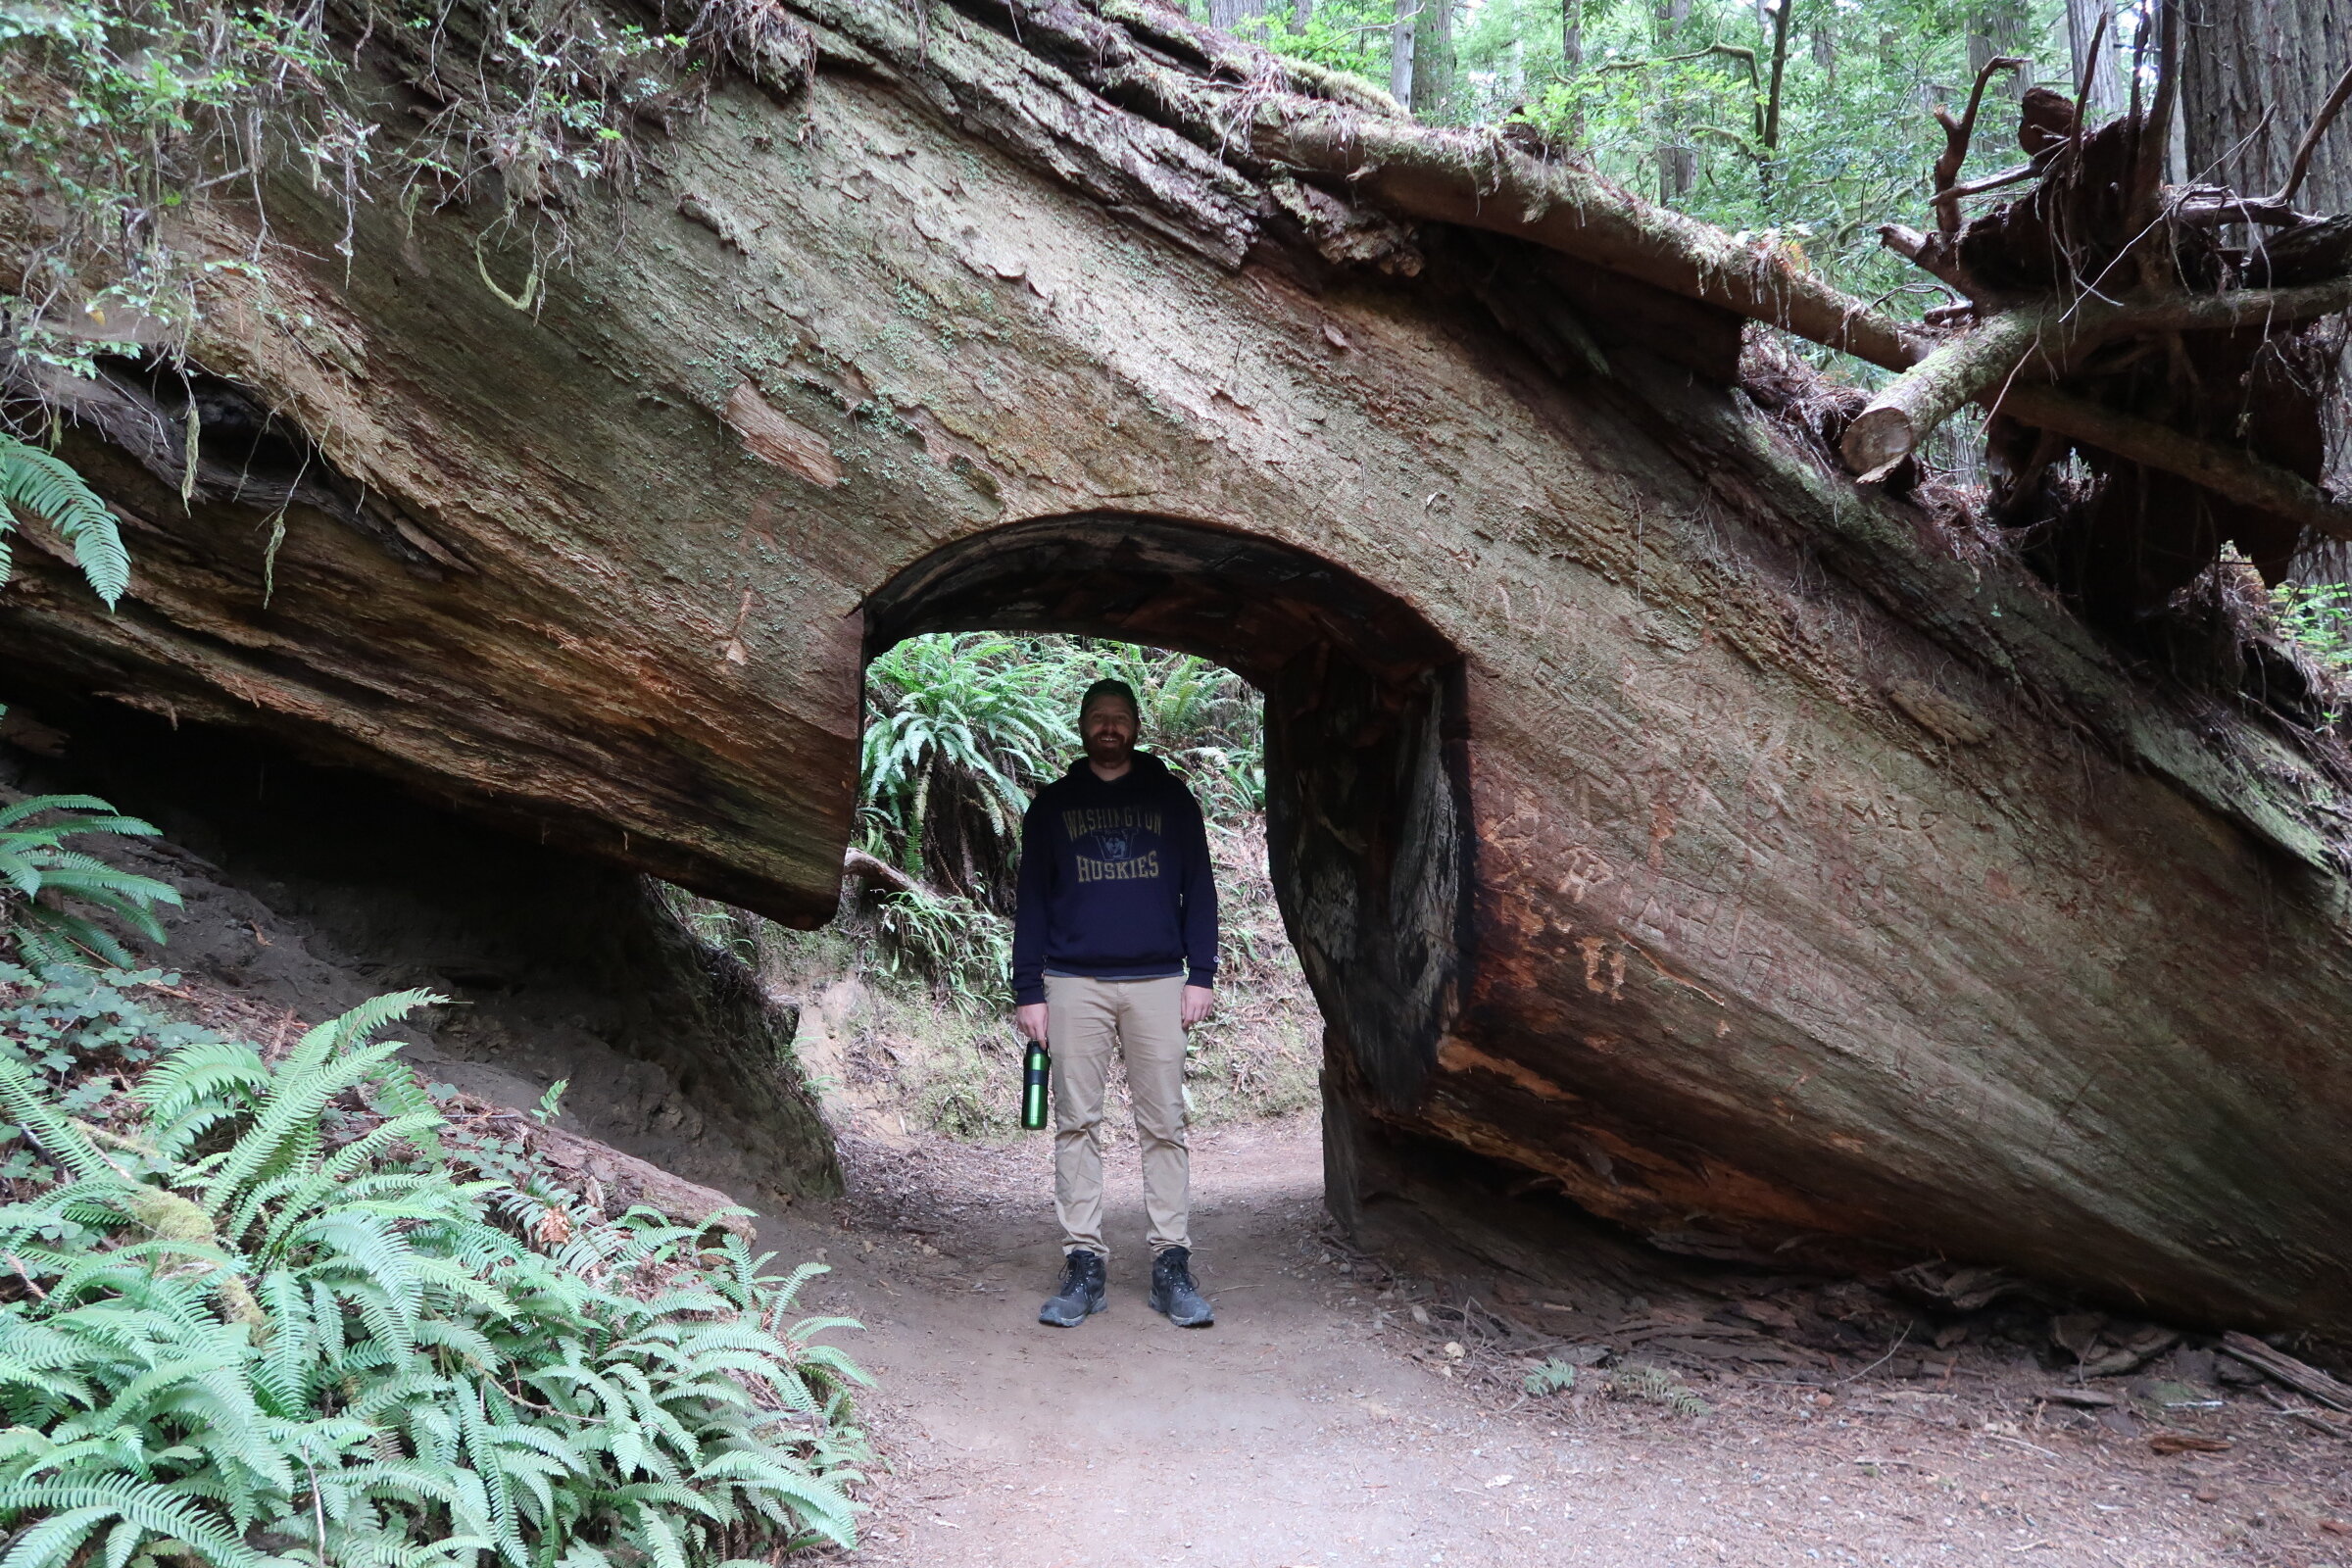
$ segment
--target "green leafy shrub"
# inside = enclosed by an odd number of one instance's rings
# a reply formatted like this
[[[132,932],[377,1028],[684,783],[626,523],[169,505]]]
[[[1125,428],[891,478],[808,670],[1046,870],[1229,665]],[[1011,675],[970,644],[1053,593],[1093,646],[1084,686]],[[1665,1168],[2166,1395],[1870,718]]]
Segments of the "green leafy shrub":
[[[951,1003],[967,1010],[987,1011],[998,1007],[1008,993],[1010,968],[1010,921],[966,898],[938,896],[926,892],[894,890],[880,895],[875,906],[875,927],[883,956],[894,972],[904,966],[925,976]]]
[[[36,965],[66,964],[89,957],[117,965],[133,961],[119,938],[98,923],[94,915],[112,916],[150,941],[161,943],[166,937],[152,910],[158,905],[179,905],[179,894],[167,883],[115,868],[84,853],[65,847],[64,840],[87,833],[152,836],[156,828],[142,820],[117,814],[105,802],[85,795],[35,796],[0,809],[0,936],[11,938],[21,957]]]
[[[861,817],[869,851],[947,891],[970,895],[982,881],[1003,881],[1031,790],[1056,769],[1055,741],[1074,741],[1073,715],[1062,713],[1051,700],[1052,668],[1027,657],[1024,644],[996,634],[946,634],[908,638],[876,658],[868,667],[868,711],[862,750]]]
[[[840,1350],[811,1341],[845,1319],[786,1320],[812,1264],[779,1279],[733,1235],[716,1246],[646,1209],[610,1220],[556,1186],[521,1147],[448,1120],[379,1032],[430,997],[416,991],[379,999],[308,1033],[280,1058],[155,1017],[124,995],[146,977],[0,970],[0,1102],[16,1128],[0,1220],[0,1525],[15,1530],[10,1568],[201,1562],[212,1567],[511,1563],[516,1568],[701,1567],[814,1541],[852,1544],[854,1507],[842,1490],[862,1451],[846,1390],[867,1380]]]
[[[2327,672],[2339,678],[2352,678],[2352,585],[2331,582],[2312,584],[2285,582],[2271,589],[2273,612],[2281,634]]]

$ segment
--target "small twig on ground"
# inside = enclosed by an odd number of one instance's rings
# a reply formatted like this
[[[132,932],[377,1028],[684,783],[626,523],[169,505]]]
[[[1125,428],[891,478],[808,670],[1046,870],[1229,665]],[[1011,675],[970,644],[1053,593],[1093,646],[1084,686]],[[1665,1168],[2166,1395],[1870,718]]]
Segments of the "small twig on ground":
[[[1842,1387],[1858,1378],[1866,1377],[1895,1358],[1893,1353],[1903,1348],[1903,1342],[1911,1337],[1911,1324],[1905,1323],[1902,1332],[1894,1337],[1894,1343],[1886,1348],[1886,1353],[1858,1372],[1849,1372],[1843,1377],[1832,1380],[1827,1386],[1834,1389]]]
[[[2262,1392],[2279,1417],[2292,1419],[2331,1437],[2343,1440],[2352,1440],[2352,1430],[2328,1419],[2317,1411],[2288,1403],[2275,1390],[2265,1387]]]
[[[2002,1434],[1980,1431],[1972,1435],[1984,1441],[2009,1444],[2054,1459],[2062,1457],[2056,1452],[2022,1439]]]

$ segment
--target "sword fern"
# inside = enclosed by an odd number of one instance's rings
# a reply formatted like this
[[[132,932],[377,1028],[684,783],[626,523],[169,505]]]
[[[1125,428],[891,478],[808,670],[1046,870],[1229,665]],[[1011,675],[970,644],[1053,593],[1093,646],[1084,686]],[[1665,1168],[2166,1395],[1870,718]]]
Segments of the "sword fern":
[[[428,996],[383,998],[310,1032],[282,1060],[145,1015],[116,988],[133,977],[71,978],[0,967],[0,1096],[19,1152],[1,1166],[0,1248],[15,1275],[0,1297],[0,1521],[7,1568],[131,1568],[174,1558],[224,1568],[557,1568],[558,1563],[704,1568],[812,1541],[853,1544],[855,1505],[844,1491],[864,1451],[846,1396],[865,1375],[835,1348],[811,1342],[842,1320],[785,1321],[808,1268],[779,1279],[731,1235],[720,1247],[650,1210],[607,1219],[534,1168],[526,1152],[449,1125],[378,1034]]]

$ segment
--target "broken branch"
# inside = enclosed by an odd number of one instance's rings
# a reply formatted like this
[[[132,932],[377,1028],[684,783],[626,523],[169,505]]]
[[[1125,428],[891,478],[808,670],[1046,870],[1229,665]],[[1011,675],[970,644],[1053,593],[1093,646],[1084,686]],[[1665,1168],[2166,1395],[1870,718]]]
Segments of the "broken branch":
[[[2108,8],[2102,8],[2088,46],[2083,55],[2084,64],[2074,104],[2073,123],[2069,136],[2070,156],[2079,156],[2092,84],[2103,63],[2099,52],[2111,20]]]
[[[2215,185],[2176,187],[2168,207],[2168,215],[2175,222],[2193,227],[2241,222],[2272,226],[2294,227],[2322,220],[2318,215],[2302,213],[2278,197],[2253,198],[2241,196],[2228,187]]]
[[[2156,90],[2145,119],[2139,125],[2133,176],[2132,208],[2143,215],[2137,221],[2143,224],[2153,215],[2162,190],[2163,163],[2178,95],[2180,59],[2180,0],[2153,0],[2160,12]]]
[[[2026,180],[2041,172],[2037,165],[2030,163],[2009,169],[1980,180],[1938,191],[1932,199],[1932,205],[1939,205],[1945,202],[1984,193]]]
[[[2224,1335],[2219,1349],[2232,1357],[2256,1368],[2279,1383],[2337,1410],[2352,1412],[2352,1390],[2328,1375],[2243,1333],[2231,1330]]]
[[[1358,197],[1410,217],[1507,234],[1782,327],[1794,334],[1890,368],[1906,368],[1927,351],[1901,326],[1830,284],[1786,247],[1737,240],[1719,229],[1630,196],[1580,165],[1539,162],[1491,132],[1440,129],[1403,121],[1336,114],[1331,106],[1267,103],[1250,127],[1252,155],[1304,172],[1348,180]]]
[[[2037,380],[2062,375],[2089,350],[2121,337],[2151,333],[2289,325],[2352,308],[2352,276],[2295,287],[2117,303],[2083,297],[2067,306],[2024,308],[1987,317],[1979,327],[1936,348],[1873,398],[1847,430],[1839,446],[1843,457],[1866,483],[1880,479],[1918,449],[1935,427],[1967,403],[1980,400],[2031,365]]]
[[[2352,539],[2352,508],[2335,501],[2308,480],[2254,456],[2196,438],[2169,426],[2119,412],[2052,387],[2020,385],[2011,388],[1999,399],[1999,410],[2027,423],[2051,430],[2149,467],[2191,480],[2224,497],[2299,523],[2333,538]]]
[[[881,884],[899,892],[919,898],[936,900],[941,896],[919,880],[868,853],[853,848],[846,851],[843,866],[844,878]]]
[[[1987,394],[2016,372],[2040,342],[2052,317],[2047,310],[2025,310],[1998,314],[1974,330],[1936,348],[1873,398],[1845,432],[1839,447],[1843,456],[1865,483],[1880,480],[1910,456],[1931,431],[1962,406]]]
[[[1946,147],[1934,168],[1934,181],[1938,190],[1948,191],[1956,181],[1967,157],[1985,87],[1996,70],[2022,68],[2027,62],[2017,57],[1995,56],[1983,67],[1976,77],[1964,115],[1957,122],[1941,109],[1935,116],[1946,132]],[[1956,200],[1938,200],[1936,210],[1939,230],[1946,235],[1955,234],[1961,226]]]

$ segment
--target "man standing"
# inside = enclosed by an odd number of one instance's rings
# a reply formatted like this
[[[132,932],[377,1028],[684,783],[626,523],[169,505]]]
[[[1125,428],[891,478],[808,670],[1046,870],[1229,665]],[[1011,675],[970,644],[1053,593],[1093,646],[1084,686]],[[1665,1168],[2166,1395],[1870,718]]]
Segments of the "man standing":
[[[1071,1328],[1104,1307],[1107,1249],[1102,1237],[1102,1121],[1105,1082],[1114,1041],[1123,1054],[1134,1107],[1153,1253],[1151,1305],[1180,1327],[1206,1326],[1214,1316],[1190,1272],[1189,1171],[1183,1082],[1185,1032],[1210,1014],[1217,949],[1216,901],[1202,816],[1193,795],[1155,757],[1136,752],[1141,710],[1125,682],[1102,679],[1084,693],[1078,721],[1086,755],[1038,795],[1025,814],[1012,955],[1017,1027],[1051,1049],[1055,1126],[1055,1196],[1066,1259],[1061,1286],[1040,1310],[1041,1323]]]

